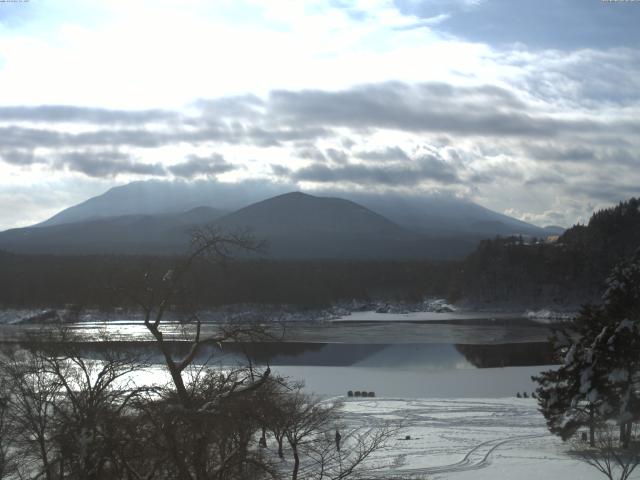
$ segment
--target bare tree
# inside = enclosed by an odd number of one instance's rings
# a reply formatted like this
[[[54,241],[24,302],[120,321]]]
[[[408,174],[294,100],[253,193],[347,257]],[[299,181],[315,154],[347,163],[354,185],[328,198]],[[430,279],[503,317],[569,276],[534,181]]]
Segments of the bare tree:
[[[266,412],[265,419],[268,430],[272,433],[277,443],[278,455],[282,460],[284,456],[283,439],[287,441],[288,451],[294,459],[290,479],[338,480],[361,475],[366,471],[366,463],[374,453],[385,447],[387,441],[400,427],[386,424],[368,426],[363,429],[344,426],[339,415],[344,404],[340,401],[326,401],[304,392],[302,382],[288,382],[282,378],[277,382],[272,382],[268,403],[270,411]]]
[[[218,334],[206,338],[202,338],[202,322],[197,310],[190,302],[186,278],[198,261],[205,260],[216,262],[226,262],[240,252],[259,252],[263,245],[246,232],[224,233],[213,228],[197,229],[192,232],[192,245],[190,253],[165,273],[160,284],[154,284],[153,280],[146,274],[142,292],[132,292],[135,301],[144,312],[144,325],[153,336],[166,364],[179,400],[183,407],[188,408],[192,405],[183,375],[184,370],[191,365],[203,346],[207,344],[220,344],[225,341],[247,337],[251,338],[259,334],[254,326],[221,326]],[[165,315],[175,301],[182,300],[186,316],[183,320],[183,324],[192,328],[193,334],[190,340],[191,346],[187,354],[178,359],[175,358],[166,339],[163,329]]]
[[[54,337],[50,337],[44,342],[30,343],[30,349],[8,354],[0,366],[10,388],[6,404],[6,419],[13,431],[11,448],[20,456],[20,474],[32,478],[44,477],[48,480],[62,477],[83,479],[116,478],[118,469],[122,466],[131,445],[123,446],[130,438],[122,435],[121,424],[129,414],[130,401],[142,391],[133,385],[131,376],[141,368],[143,362],[139,356],[105,347],[94,359],[87,359],[78,344],[63,330]]]
[[[400,427],[396,425],[382,424],[376,426],[347,430],[342,435],[343,446],[338,450],[331,435],[326,434],[307,447],[309,457],[311,461],[305,473],[305,478],[316,480],[340,480],[350,478],[365,478],[375,467],[368,464],[373,454],[384,449],[389,439],[399,431]]]
[[[297,480],[299,471],[301,450],[306,446],[317,442],[319,436],[323,437],[333,427],[332,423],[335,419],[335,413],[339,407],[338,403],[325,404],[315,397],[302,393],[298,388],[283,401],[285,410],[288,414],[284,430],[285,436],[291,449],[294,461],[293,471],[291,476],[292,480]]]
[[[583,439],[574,438],[572,442],[575,453],[585,462],[597,470],[610,480],[627,480],[635,470],[640,463],[640,445],[637,441],[626,444],[624,439],[620,440],[618,424],[610,423],[602,423],[596,427],[594,447],[589,446]],[[630,437],[637,437],[638,427],[634,424]]]
[[[0,415],[0,478],[6,478],[14,472],[16,468],[15,460],[15,456],[11,450],[10,438],[11,436],[9,425],[7,412],[9,400],[8,393],[6,390],[6,382],[2,378],[0,385]]]
[[[204,261],[225,263],[235,256],[261,251],[263,245],[246,232],[226,233],[214,228],[207,228],[193,231],[191,252],[164,274],[161,281],[145,276],[143,288],[132,294],[144,313],[144,324],[155,340],[171,379],[171,385],[153,402],[145,406],[146,419],[158,434],[154,440],[159,451],[166,451],[173,464],[164,466],[178,478],[186,480],[226,478],[230,471],[236,472],[237,478],[257,478],[256,469],[269,473],[271,467],[249,448],[259,422],[247,413],[255,410],[256,393],[269,380],[270,368],[259,372],[252,368],[224,372],[196,366],[196,360],[207,345],[221,346],[226,341],[252,341],[270,338],[267,325],[250,322],[231,322],[215,325],[215,331],[207,336],[203,332],[203,322],[189,287],[190,276],[199,263]],[[180,306],[182,339],[190,346],[185,354],[177,356],[167,335],[176,327],[165,319],[168,312],[177,310],[176,305]]]

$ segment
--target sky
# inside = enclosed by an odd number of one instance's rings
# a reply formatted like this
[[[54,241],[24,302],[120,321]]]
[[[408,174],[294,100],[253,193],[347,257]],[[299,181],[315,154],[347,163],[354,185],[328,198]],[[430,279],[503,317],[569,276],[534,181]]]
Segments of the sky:
[[[112,187],[137,180],[156,179],[195,181],[208,178],[223,182],[257,181],[285,185],[311,193],[322,190],[455,195],[536,225],[570,225],[588,220],[590,213],[640,193],[640,1],[566,0],[290,0],[64,0],[1,1],[0,6],[0,229],[30,225]]]

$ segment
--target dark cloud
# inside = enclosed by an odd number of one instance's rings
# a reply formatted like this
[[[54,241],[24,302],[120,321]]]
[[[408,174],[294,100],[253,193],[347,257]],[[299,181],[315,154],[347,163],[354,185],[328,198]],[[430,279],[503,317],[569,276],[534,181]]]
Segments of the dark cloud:
[[[165,110],[117,110],[61,105],[44,105],[40,106],[10,106],[0,107],[0,121],[9,121],[39,122],[56,123],[82,123],[105,124],[137,124],[155,122],[164,122],[173,121],[179,118],[177,113]]]
[[[531,144],[524,147],[525,154],[531,158],[544,162],[566,162],[584,165],[623,165],[637,167],[640,162],[640,153],[637,153],[631,149],[607,146],[595,145],[584,146],[580,145],[576,146],[557,144]]]
[[[496,46],[518,43],[537,48],[549,48],[565,50],[583,48],[607,48],[624,45],[640,46],[640,30],[638,26],[640,11],[636,2],[616,2],[581,0],[550,0],[544,3],[527,1],[491,0],[477,2],[433,0],[393,0],[400,13],[426,18],[432,18],[446,13],[446,19],[431,27],[459,37]]]
[[[319,149],[312,145],[301,148],[297,148],[295,153],[297,157],[303,159],[312,160],[316,162],[325,162],[327,159],[323,153]]]
[[[590,162],[597,159],[596,153],[592,148],[580,146],[573,146],[569,147],[561,145],[534,145],[525,146],[525,153],[532,158],[543,161],[556,161],[579,162]]]
[[[326,156],[336,163],[344,164],[344,163],[348,162],[349,158],[348,154],[344,151],[332,148],[328,148],[325,152],[326,152]]]
[[[117,150],[97,150],[87,149],[78,151],[63,152],[52,155],[46,155],[36,156],[31,150],[8,150],[0,151],[0,159],[14,165],[25,166],[35,164],[48,164],[55,169],[64,168],[70,171],[79,172],[91,177],[114,177],[120,174],[132,174],[164,177],[169,171],[173,176],[189,179],[202,175],[212,176],[230,171],[237,167],[225,161],[221,155],[216,154],[206,157],[190,155],[184,162],[172,165],[166,168],[159,163],[150,164],[133,160],[130,155]]]
[[[24,127],[11,126],[7,127],[0,127],[0,148],[34,148],[38,147],[57,148],[101,146],[130,146],[146,148],[153,148],[176,142],[176,136],[142,129],[100,130],[73,134],[50,129],[40,129]]]
[[[35,163],[39,163],[40,161],[34,154],[33,150],[4,150],[0,152],[0,159],[7,163],[15,165],[22,166],[30,165]]]
[[[566,184],[565,178],[559,175],[551,174],[541,175],[528,179],[525,183],[526,186],[537,186],[558,185],[562,185]]]
[[[636,184],[632,185],[622,182],[599,178],[580,181],[574,181],[566,186],[566,190],[568,194],[587,198],[608,204],[613,204],[627,199],[631,197],[636,197],[640,195],[640,187]]]
[[[278,176],[279,177],[286,178],[290,177],[291,173],[291,169],[285,166],[277,164],[271,164],[270,167],[274,175]]]
[[[236,167],[226,161],[222,155],[214,154],[208,157],[204,157],[193,155],[189,156],[187,160],[181,163],[173,165],[167,168],[169,172],[175,176],[190,179],[200,175],[213,176],[234,170]]]
[[[605,149],[599,156],[603,162],[617,164],[637,168],[640,164],[640,150],[632,151],[627,149],[617,148]]]
[[[295,153],[298,158],[312,160],[315,162],[322,163],[329,161],[342,164],[348,162],[349,156],[347,153],[342,150],[332,148],[328,148],[323,152],[314,145],[308,145],[301,148],[296,149]]]
[[[183,143],[195,145],[212,141],[231,144],[251,144],[261,146],[278,146],[285,142],[300,140],[314,140],[332,135],[332,132],[324,128],[294,128],[266,129],[259,127],[235,126],[206,127],[198,129],[186,129],[176,128],[171,131],[165,130],[160,131],[144,129],[106,129],[77,133],[68,133],[50,129],[40,129],[14,126],[0,127],[0,149],[30,148],[41,147],[53,148],[98,147],[103,146],[116,147],[123,146],[143,148],[156,148],[168,145]]]
[[[292,172],[291,179],[295,181],[307,181],[321,183],[353,183],[363,185],[412,186],[427,180],[431,180],[443,184],[452,184],[461,182],[454,168],[449,164],[440,159],[430,155],[426,155],[412,161],[401,164],[397,163],[386,165],[350,164],[330,167],[325,164],[316,163]]]
[[[382,161],[404,161],[409,160],[409,157],[404,150],[399,147],[395,146],[396,147],[388,147],[382,150],[365,151],[357,152],[356,155],[357,157],[365,160]]]
[[[117,151],[74,151],[60,154],[56,157],[54,162],[57,167],[63,167],[70,171],[79,172],[91,177],[114,177],[120,174],[130,174],[156,176],[162,176],[166,175],[166,171],[162,165],[157,163],[151,164],[135,161],[127,154]]]
[[[345,137],[342,137],[340,141],[342,146],[347,149],[351,149],[354,145],[355,147],[356,143],[353,139]]]
[[[344,127],[355,129],[390,129],[411,132],[427,132],[482,136],[555,137],[562,133],[577,133],[602,131],[609,125],[591,120],[577,120],[559,119],[540,114],[536,114],[511,92],[503,88],[491,86],[459,87],[441,83],[427,83],[412,85],[399,82],[387,82],[378,84],[363,85],[340,91],[309,90],[293,91],[273,91],[269,98],[267,114],[281,124]],[[621,122],[615,126],[631,131],[636,131],[640,128],[638,122]]]
[[[543,138],[563,139],[565,135],[582,136],[604,135],[611,131],[616,138],[626,133],[640,134],[640,122],[633,120],[606,121],[561,119],[537,113],[509,90],[493,86],[460,87],[441,83],[426,83],[411,85],[399,82],[362,85],[339,91],[308,90],[294,91],[275,91],[264,101],[252,96],[229,97],[208,102],[200,101],[200,114],[186,117],[170,112],[151,110],[135,112],[54,106],[50,107],[5,107],[4,114],[15,120],[46,121],[55,123],[59,120],[86,119],[99,125],[95,130],[72,133],[59,128],[10,125],[0,126],[0,150],[29,150],[38,147],[61,149],[117,148],[121,147],[152,148],[180,144],[197,145],[210,142],[275,147],[290,144],[314,144],[317,140],[336,137],[336,128],[348,128],[363,135],[376,129],[389,129],[415,133],[444,133],[455,136],[516,137],[532,140]],[[323,155],[335,161],[345,162],[347,156],[325,151]],[[372,159],[394,154],[391,150],[383,153],[363,152]],[[353,140],[341,136],[345,148],[353,147]],[[146,120],[161,122],[148,129],[144,124]],[[126,128],[118,128],[117,122],[127,123]]]
[[[145,163],[125,153],[168,146],[199,146],[215,152],[222,145],[248,145],[262,147],[282,147],[298,158],[312,161],[311,165],[295,170],[283,163],[270,165],[272,176],[288,183],[312,182],[323,188],[351,189],[354,185],[371,190],[422,190],[423,185],[462,193],[495,191],[506,198],[521,185],[531,187],[556,186],[559,198],[573,196],[607,202],[632,190],[626,187],[617,190],[617,183],[629,184],[640,158],[637,142],[640,124],[631,114],[633,105],[612,121],[610,115],[595,116],[600,110],[579,109],[583,116],[544,113],[544,102],[528,103],[506,88],[483,85],[462,87],[438,83],[407,84],[399,82],[385,82],[332,91],[319,90],[275,91],[263,99],[251,95],[197,102],[189,115],[170,114],[156,109],[138,113],[65,107],[5,107],[0,122],[0,161],[19,166],[42,164],[57,169],[80,172],[93,178],[112,178],[125,174],[192,179],[202,176],[214,177],[235,168],[220,156],[191,156],[176,164]],[[376,149],[368,136],[382,129],[404,132],[409,147],[402,143]],[[63,123],[73,121],[91,123],[91,131],[68,131]],[[605,165],[617,166],[619,180],[601,177]],[[415,151],[431,152],[416,157]],[[518,158],[530,160],[518,164]],[[560,105],[553,112],[564,111]],[[509,192],[498,191],[504,186]]]
[[[511,182],[516,181],[521,181],[523,178],[523,172],[519,165],[512,161],[505,160],[488,165],[484,165],[481,170],[476,170],[470,169],[465,178],[467,182],[474,185],[479,184],[494,184],[500,181],[506,180]]]
[[[244,129],[241,134],[234,139],[230,138],[226,140],[229,143],[240,143],[243,141],[261,146],[279,146],[284,142],[292,142],[304,140],[312,140],[332,136],[333,132],[324,127],[300,128],[295,127],[276,129],[267,129],[260,127],[252,127]],[[222,137],[221,140],[226,141]]]

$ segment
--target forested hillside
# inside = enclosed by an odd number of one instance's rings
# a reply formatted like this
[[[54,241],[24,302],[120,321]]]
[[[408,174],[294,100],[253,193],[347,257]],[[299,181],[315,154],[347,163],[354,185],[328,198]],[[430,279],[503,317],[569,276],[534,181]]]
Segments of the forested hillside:
[[[587,225],[577,225],[569,229],[555,241],[551,242],[540,239],[525,240],[516,237],[498,238],[482,241],[476,250],[463,261],[450,290],[453,296],[475,304],[525,305],[529,307],[555,305],[574,307],[586,302],[599,300],[608,273],[617,261],[632,254],[640,245],[640,199],[633,198],[614,207],[599,211],[593,214]]]

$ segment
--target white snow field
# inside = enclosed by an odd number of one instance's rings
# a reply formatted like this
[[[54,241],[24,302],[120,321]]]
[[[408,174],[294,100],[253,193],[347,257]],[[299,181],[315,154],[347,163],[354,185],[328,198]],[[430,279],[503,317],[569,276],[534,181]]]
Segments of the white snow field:
[[[404,400],[388,398],[346,400],[344,407],[344,417],[347,424],[369,426],[382,421],[396,421],[403,419],[404,427],[383,452],[378,453],[373,461],[376,468],[371,476],[380,479],[402,478],[407,479],[498,480],[502,479],[531,480],[535,479],[590,480],[603,479],[602,474],[568,453],[569,446],[547,432],[543,416],[539,413],[535,399],[502,398],[474,399],[422,399]],[[639,472],[630,478],[640,478]],[[410,439],[404,440],[406,434]]]

